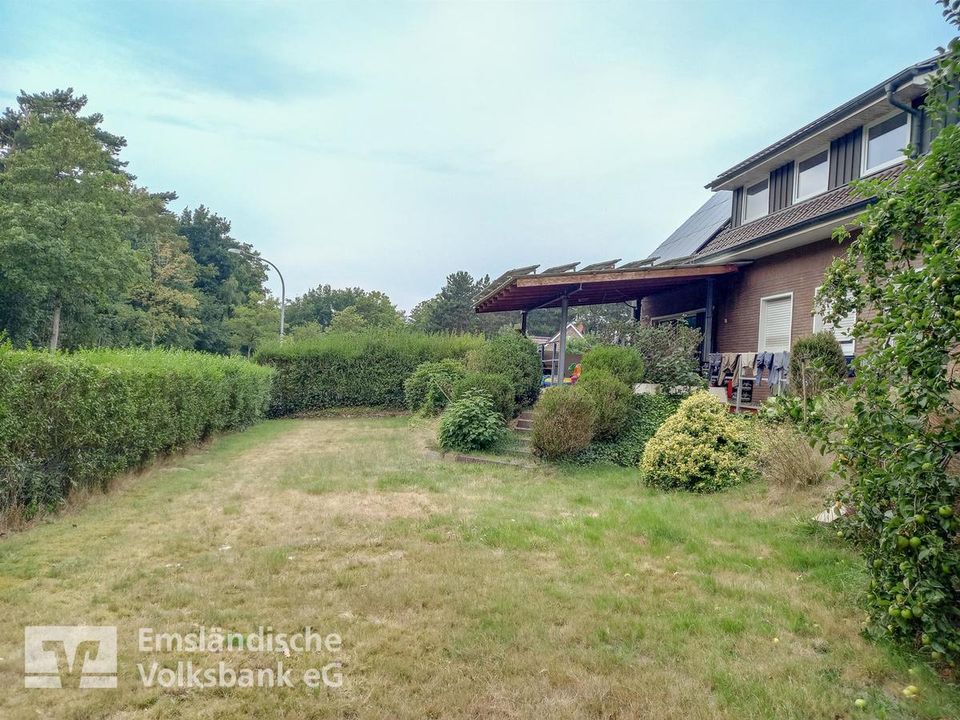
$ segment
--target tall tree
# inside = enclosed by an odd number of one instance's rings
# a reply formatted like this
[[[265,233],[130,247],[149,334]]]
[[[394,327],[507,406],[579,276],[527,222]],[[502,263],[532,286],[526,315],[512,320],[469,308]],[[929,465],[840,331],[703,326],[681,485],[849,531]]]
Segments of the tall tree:
[[[111,169],[121,173],[127,164],[119,159],[119,153],[126,145],[126,141],[123,137],[107,132],[101,125],[104,117],[98,113],[80,114],[87,104],[86,95],[74,96],[73,87],[65,90],[57,89],[50,92],[27,93],[22,90],[17,97],[17,107],[6,109],[0,117],[0,169],[2,169],[4,156],[16,148],[28,146],[31,138],[23,131],[27,119],[42,122],[53,122],[67,116],[75,118],[90,127],[94,139],[109,153]]]
[[[329,285],[322,285],[308,291],[291,302],[287,310],[287,319],[292,328],[314,323],[323,328],[329,327],[335,315],[350,308],[367,325],[373,327],[400,328],[403,324],[403,316],[387,295],[378,291],[366,291],[358,287],[334,289]]]
[[[36,113],[24,116],[15,132],[14,142],[5,148],[3,171],[0,175],[0,280],[5,292],[48,307],[50,321],[49,344],[53,350],[59,348],[61,315],[64,307],[101,306],[127,289],[145,271],[139,257],[134,253],[127,239],[131,226],[131,179],[117,168],[117,159],[98,137],[94,125],[67,112],[53,117]]]
[[[236,308],[247,304],[251,293],[261,296],[265,295],[266,269],[250,245],[239,242],[230,236],[230,222],[201,205],[194,210],[184,209],[180,217],[179,234],[186,238],[190,254],[198,265],[196,284],[199,295],[198,315],[201,323],[196,338],[195,349],[226,354],[231,348],[231,332],[227,324]],[[240,250],[243,254],[234,254],[230,250]]]
[[[418,304],[411,313],[411,319],[414,326],[421,331],[433,333],[438,332],[482,332],[488,335],[494,334],[505,325],[515,324],[519,319],[519,313],[495,313],[478,315],[474,310],[474,301],[490,283],[489,277],[474,279],[467,271],[457,271],[447,276],[445,283],[437,295]]]
[[[138,223],[132,242],[133,247],[145,258],[149,273],[131,288],[129,302],[138,324],[143,330],[140,343],[154,347],[157,343],[179,347],[193,346],[191,331],[198,328],[199,293],[194,287],[197,276],[197,263],[189,253],[187,241],[178,232],[178,219],[166,209],[166,204],[176,196],[169,194],[153,194],[139,189],[135,194],[136,204],[134,216]]]

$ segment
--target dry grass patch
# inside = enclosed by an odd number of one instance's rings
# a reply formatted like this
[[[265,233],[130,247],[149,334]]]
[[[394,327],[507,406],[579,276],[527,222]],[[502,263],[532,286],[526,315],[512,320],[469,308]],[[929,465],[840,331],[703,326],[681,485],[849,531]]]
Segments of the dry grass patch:
[[[853,717],[853,698],[866,696],[875,715],[891,718],[960,717],[959,695],[926,671],[908,676],[908,661],[860,638],[857,599],[866,577],[848,548],[794,520],[817,510],[818,498],[798,491],[773,504],[760,484],[705,498],[644,489],[634,470],[563,467],[552,471],[424,460],[433,426],[406,418],[274,420],[163,465],[77,512],[0,541],[0,684],[11,690],[0,697],[0,718],[126,718],[578,718],[803,719]],[[338,690],[164,690],[139,687],[136,628],[182,631],[201,625],[248,632],[263,624],[288,633],[309,626],[342,634],[345,685]],[[22,691],[24,624],[116,624],[120,633],[120,687],[115,693]],[[274,659],[243,651],[229,658],[236,665],[255,666]],[[897,690],[909,683],[921,685],[921,699],[906,703]],[[289,663],[300,671],[312,660],[295,655]],[[207,663],[217,657],[173,657]]]

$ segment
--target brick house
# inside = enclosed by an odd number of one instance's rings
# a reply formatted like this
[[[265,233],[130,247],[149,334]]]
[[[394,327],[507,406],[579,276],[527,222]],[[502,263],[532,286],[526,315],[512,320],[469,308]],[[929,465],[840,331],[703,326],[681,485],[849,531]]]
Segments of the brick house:
[[[931,127],[921,107],[925,94],[925,77],[935,68],[935,59],[911,66],[727,170],[706,186],[717,194],[687,222],[698,230],[669,238],[652,253],[658,263],[681,261],[699,265],[745,263],[738,273],[714,280],[706,280],[642,297],[640,315],[656,323],[681,317],[703,329],[706,325],[708,284],[714,284],[711,348],[724,352],[788,351],[793,340],[827,328],[814,311],[814,295],[831,260],[846,250],[830,238],[835,228],[850,224],[871,200],[855,193],[849,183],[860,178],[893,179],[901,172],[904,150],[909,145],[924,153],[929,144]],[[848,356],[857,352],[849,331],[855,318],[851,317],[833,329]],[[727,212],[722,219],[718,217],[718,205]]]
[[[934,130],[922,107],[928,75],[936,68],[936,58],[912,65],[721,173],[706,186],[715,193],[646,259],[619,265],[616,259],[577,269],[579,262],[536,271],[539,266],[518,267],[497,278],[476,302],[476,312],[520,310],[524,319],[527,312],[543,307],[560,307],[562,328],[567,325],[567,307],[624,301],[634,306],[634,317],[652,322],[684,322],[703,330],[703,359],[712,352],[735,353],[780,352],[789,350],[794,340],[821,330],[833,330],[848,356],[858,352],[850,332],[854,316],[829,329],[814,311],[814,296],[832,259],[846,250],[830,237],[840,225],[855,231],[855,219],[873,199],[860,196],[849,183],[864,177],[892,180],[901,172],[907,146],[922,154],[928,147]],[[566,350],[561,332],[561,366]]]

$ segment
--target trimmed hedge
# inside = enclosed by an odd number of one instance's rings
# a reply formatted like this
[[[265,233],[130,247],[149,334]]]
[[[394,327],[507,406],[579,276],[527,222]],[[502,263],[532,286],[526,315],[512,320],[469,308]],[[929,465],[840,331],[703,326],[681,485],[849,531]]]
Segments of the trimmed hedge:
[[[275,368],[277,372],[271,406],[271,415],[281,415],[340,407],[372,407],[388,409],[405,409],[404,382],[421,363],[449,358],[463,358],[468,352],[483,346],[483,340],[478,336],[427,335],[405,331],[367,330],[354,333],[328,332],[319,337],[299,341],[288,339],[266,345],[255,355],[258,362]]]
[[[631,414],[622,433],[613,441],[594,441],[573,459],[580,464],[611,464],[626,467],[637,467],[641,461],[647,441],[655,434],[660,427],[677,409],[680,399],[676,396],[664,394],[642,394],[634,396],[631,402]]]
[[[246,360],[189,352],[119,350],[54,354],[32,351],[16,351],[0,346],[0,510],[23,508],[27,515],[60,502],[73,487],[99,486],[116,473],[137,465],[161,453],[190,446],[216,432],[244,427],[260,419],[268,406],[273,372]]]

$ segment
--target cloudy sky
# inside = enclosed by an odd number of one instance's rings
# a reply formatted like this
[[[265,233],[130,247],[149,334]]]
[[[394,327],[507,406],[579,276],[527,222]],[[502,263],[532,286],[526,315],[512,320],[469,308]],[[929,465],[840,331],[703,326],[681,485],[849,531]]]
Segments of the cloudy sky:
[[[393,2],[55,2],[0,0],[0,107],[13,104],[18,89],[36,91],[69,86],[89,96],[89,108],[104,113],[108,129],[127,137],[130,168],[150,189],[177,191],[177,207],[205,204],[232,221],[234,237],[251,243],[284,270],[290,296],[322,283],[384,290],[405,310],[437,291],[447,273],[460,269],[493,276],[514,265],[643,258],[708,197],[703,185],[725,168],[945,44],[951,35],[932,0],[693,2],[456,2],[401,4]]]

